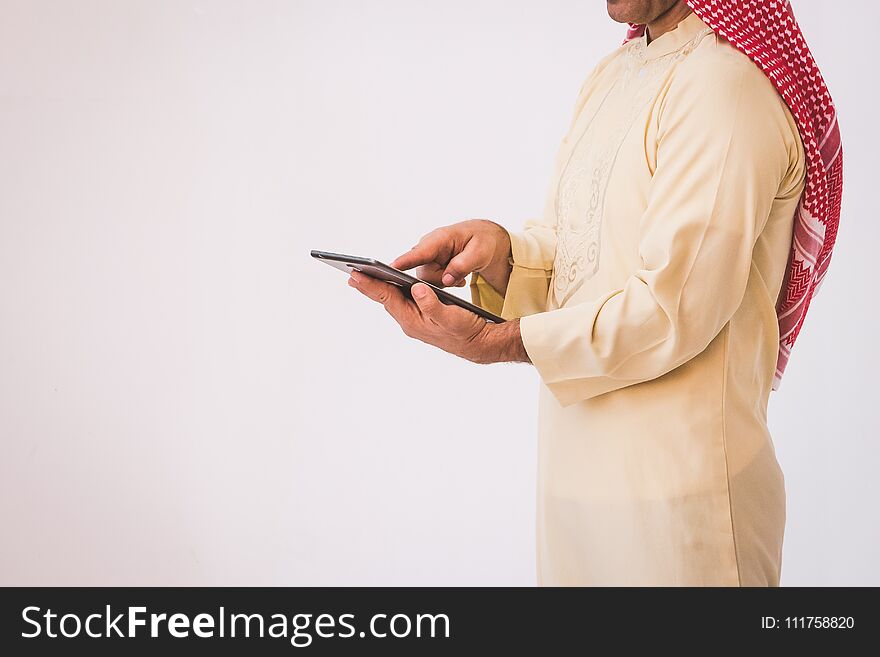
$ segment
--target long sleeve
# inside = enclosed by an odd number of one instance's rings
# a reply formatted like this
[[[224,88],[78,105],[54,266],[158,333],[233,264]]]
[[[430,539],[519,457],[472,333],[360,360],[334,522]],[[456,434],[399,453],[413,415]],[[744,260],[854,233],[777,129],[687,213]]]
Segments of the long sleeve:
[[[655,161],[646,207],[639,223],[638,253],[641,265],[629,275],[622,286],[582,303],[522,318],[520,326],[525,348],[545,384],[563,406],[663,375],[699,354],[723,328],[742,302],[750,273],[753,247],[767,219],[774,199],[791,171],[790,129],[784,108],[769,82],[748,63],[731,58],[729,65],[681,69],[673,79],[658,109]]]

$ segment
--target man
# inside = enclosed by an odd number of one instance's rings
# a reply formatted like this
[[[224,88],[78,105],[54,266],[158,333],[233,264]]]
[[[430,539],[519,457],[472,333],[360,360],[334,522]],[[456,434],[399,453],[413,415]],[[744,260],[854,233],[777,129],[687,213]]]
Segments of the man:
[[[392,264],[441,285],[460,285],[471,272],[474,301],[511,321],[494,326],[460,308],[443,306],[425,285],[416,285],[410,302],[394,287],[355,273],[349,283],[384,306],[408,335],[475,362],[532,362],[541,376],[538,496],[538,580],[546,585],[779,585],[785,510],[783,481],[765,419],[769,394],[778,384],[806,310],[827,268],[839,216],[841,156],[833,106],[787,3],[768,0],[607,0],[612,19],[632,24],[628,41],[600,63],[581,87],[570,129],[559,150],[544,213],[516,234],[488,221],[466,221],[431,232]]]

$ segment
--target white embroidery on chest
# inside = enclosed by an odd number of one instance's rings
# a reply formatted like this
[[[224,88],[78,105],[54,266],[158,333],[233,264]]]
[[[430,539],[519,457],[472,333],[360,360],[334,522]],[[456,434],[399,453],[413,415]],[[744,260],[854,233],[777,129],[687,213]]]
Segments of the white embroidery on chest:
[[[607,94],[574,145],[559,180],[556,199],[556,230],[557,242],[553,273],[552,287],[557,307],[561,307],[581,285],[595,275],[599,268],[602,223],[606,189],[621,146],[636,119],[655,95],[662,78],[661,71],[689,54],[700,40],[711,31],[706,28],[679,50],[652,60],[646,60],[644,40],[635,41],[624,56],[624,69]],[[626,110],[617,119],[612,133],[593,138],[591,128],[600,113],[625,104]]]

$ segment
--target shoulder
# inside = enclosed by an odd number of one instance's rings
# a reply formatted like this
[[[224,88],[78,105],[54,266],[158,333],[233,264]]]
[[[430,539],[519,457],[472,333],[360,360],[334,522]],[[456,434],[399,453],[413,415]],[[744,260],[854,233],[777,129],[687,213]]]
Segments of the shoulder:
[[[751,59],[718,35],[710,34],[701,41],[689,56],[680,62],[671,78],[663,101],[670,119],[674,116],[692,126],[702,117],[706,126],[712,129],[727,128],[739,139],[776,152],[788,176],[796,179],[803,171],[804,155],[797,124],[789,109],[771,81]]]
[[[701,40],[694,50],[677,66],[669,91],[694,92],[698,96],[707,96],[709,91],[719,95],[725,100],[744,97],[750,103],[762,103],[774,108],[784,104],[769,79],[748,56],[738,50],[723,38],[714,34],[710,34]]]

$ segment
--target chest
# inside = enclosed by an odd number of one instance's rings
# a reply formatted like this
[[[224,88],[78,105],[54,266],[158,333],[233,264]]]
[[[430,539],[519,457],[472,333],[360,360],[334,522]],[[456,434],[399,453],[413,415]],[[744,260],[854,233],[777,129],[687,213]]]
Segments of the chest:
[[[556,234],[556,251],[548,305],[552,308],[579,302],[581,298],[603,292],[623,279],[638,263],[639,220],[646,206],[656,157],[656,142],[659,102],[677,63],[686,53],[682,51],[661,58],[647,59],[639,43],[621,53],[619,59],[592,88],[585,89],[582,104],[559,153],[559,165],[553,193]]]

